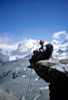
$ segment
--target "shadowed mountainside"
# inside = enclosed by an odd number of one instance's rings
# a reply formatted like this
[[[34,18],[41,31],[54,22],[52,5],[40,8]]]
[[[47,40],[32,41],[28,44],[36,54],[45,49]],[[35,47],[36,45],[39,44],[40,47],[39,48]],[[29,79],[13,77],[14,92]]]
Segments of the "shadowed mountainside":
[[[30,65],[30,68],[34,69],[38,76],[39,76],[47,82],[48,82],[50,83],[49,88],[50,92],[49,96],[50,94],[50,100],[67,100],[68,98],[68,59],[63,59],[59,60],[55,59],[50,60],[52,59],[48,60],[43,60],[36,63]]]

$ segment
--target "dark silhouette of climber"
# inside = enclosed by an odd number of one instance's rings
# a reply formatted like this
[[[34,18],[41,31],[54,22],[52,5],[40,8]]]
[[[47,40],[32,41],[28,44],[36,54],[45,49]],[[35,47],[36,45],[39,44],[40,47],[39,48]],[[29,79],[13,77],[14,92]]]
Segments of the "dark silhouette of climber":
[[[34,50],[33,52],[34,54],[31,59],[29,59],[30,64],[31,63],[34,63],[40,60],[43,60],[48,59],[52,56],[53,50],[53,45],[49,43],[45,45],[44,44],[44,40],[40,40],[39,45],[40,43],[41,48],[40,46],[39,50]]]

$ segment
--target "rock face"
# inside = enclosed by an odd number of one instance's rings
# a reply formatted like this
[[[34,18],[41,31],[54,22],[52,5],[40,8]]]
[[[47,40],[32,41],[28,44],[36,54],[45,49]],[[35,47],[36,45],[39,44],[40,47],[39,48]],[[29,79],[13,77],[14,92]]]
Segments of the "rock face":
[[[51,83],[50,84],[49,86],[50,94],[50,100],[68,100],[68,59],[63,59],[59,60],[55,59],[50,60],[52,59],[48,60],[43,60],[30,65],[30,68],[33,68],[37,74],[39,76],[47,82]]]

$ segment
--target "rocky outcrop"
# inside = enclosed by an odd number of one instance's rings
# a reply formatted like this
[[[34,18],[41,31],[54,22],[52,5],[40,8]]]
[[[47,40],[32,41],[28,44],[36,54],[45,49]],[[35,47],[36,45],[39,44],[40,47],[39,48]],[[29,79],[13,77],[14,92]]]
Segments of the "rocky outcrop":
[[[50,83],[49,88],[50,92],[49,96],[50,94],[50,100],[68,100],[68,59],[56,60],[58,59],[52,59],[48,60],[44,60],[34,63],[30,65],[30,68],[33,68],[37,74],[39,76],[47,82],[49,82]]]

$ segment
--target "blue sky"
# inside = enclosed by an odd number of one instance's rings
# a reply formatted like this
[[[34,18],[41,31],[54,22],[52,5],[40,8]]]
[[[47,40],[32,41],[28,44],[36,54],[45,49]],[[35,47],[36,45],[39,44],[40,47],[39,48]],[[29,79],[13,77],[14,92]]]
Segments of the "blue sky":
[[[64,31],[68,32],[68,0],[0,0],[0,37],[6,36],[7,37],[12,37],[14,41],[21,39],[25,39],[29,38],[36,39],[43,39],[47,41],[51,41],[52,37],[51,37],[54,32],[63,31]]]

